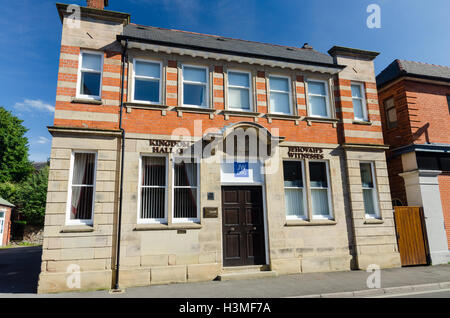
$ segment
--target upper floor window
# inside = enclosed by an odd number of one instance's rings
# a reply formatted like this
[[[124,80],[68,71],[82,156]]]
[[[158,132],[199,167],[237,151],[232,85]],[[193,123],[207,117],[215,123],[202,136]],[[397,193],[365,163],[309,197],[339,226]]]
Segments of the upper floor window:
[[[375,181],[374,164],[371,162],[361,162],[360,165],[361,180],[362,184],[363,195],[364,205],[366,217],[371,218],[375,218],[379,217],[378,201]]]
[[[71,160],[70,178],[69,183],[68,203],[67,224],[85,224],[92,225],[93,221],[93,214],[95,193],[96,159],[96,153],[90,152],[73,152]]]
[[[397,127],[397,115],[394,101],[393,97],[384,101],[384,104],[386,116],[386,121],[387,127],[388,129]]]
[[[228,109],[250,111],[252,99],[251,98],[251,74],[246,72],[228,71]]]
[[[291,90],[290,79],[287,77],[274,76],[270,76],[269,79],[270,103],[270,112],[277,114],[292,114],[292,105]]]
[[[133,83],[134,81],[133,88],[134,89],[133,96],[133,101],[144,102],[154,104],[161,104],[161,79],[162,67],[160,62],[155,62],[135,59],[134,62]]]
[[[310,116],[316,117],[320,117],[329,118],[331,113],[330,108],[329,96],[328,89],[328,85],[327,81],[315,80],[307,80],[308,97],[309,107],[309,112]]]
[[[183,106],[208,107],[208,77],[209,73],[207,67],[189,66],[183,65],[182,71],[183,79]]]
[[[81,52],[80,57],[79,67],[78,74],[78,84],[77,95],[78,97],[94,99],[100,99],[101,97],[102,72],[103,66],[103,53],[99,52]]]
[[[354,118],[355,120],[364,121],[368,121],[368,115],[366,102],[364,90],[364,85],[361,83],[352,83],[351,86],[352,98],[354,114]]]

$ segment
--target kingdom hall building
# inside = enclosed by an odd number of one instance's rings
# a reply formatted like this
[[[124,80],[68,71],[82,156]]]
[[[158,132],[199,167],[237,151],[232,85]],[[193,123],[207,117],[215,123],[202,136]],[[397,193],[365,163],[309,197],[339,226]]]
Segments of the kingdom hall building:
[[[365,269],[373,264],[382,268],[400,266],[385,153],[388,148],[383,138],[373,61],[379,53],[335,46],[324,55],[306,44],[300,48],[261,43],[196,33],[131,24],[129,15],[105,10],[108,0],[87,0],[87,8],[56,4],[63,25],[54,124],[48,129],[53,136],[39,292],[120,288],[146,285],[273,276],[287,274]]]

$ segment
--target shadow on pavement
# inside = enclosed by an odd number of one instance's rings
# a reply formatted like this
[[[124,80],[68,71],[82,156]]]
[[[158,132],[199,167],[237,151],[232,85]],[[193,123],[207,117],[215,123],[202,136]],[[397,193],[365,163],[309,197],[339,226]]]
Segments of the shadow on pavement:
[[[19,248],[0,249],[0,293],[8,293],[12,294],[23,293],[37,293],[38,278],[40,271],[41,263],[42,247],[23,247]]]

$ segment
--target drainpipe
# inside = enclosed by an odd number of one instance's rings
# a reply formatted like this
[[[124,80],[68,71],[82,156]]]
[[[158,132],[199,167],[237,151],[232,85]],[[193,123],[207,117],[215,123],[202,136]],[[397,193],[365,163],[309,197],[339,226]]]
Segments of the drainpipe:
[[[118,225],[117,236],[116,267],[115,265],[116,271],[114,288],[117,292],[119,289],[119,278],[120,256],[121,232],[122,209],[123,201],[123,186],[124,164],[125,142],[125,130],[122,126],[123,105],[124,87],[125,65],[127,59],[126,57],[128,45],[128,41],[127,39],[122,53],[122,63],[121,86],[121,96],[120,107],[119,128],[121,132],[121,155],[120,178],[119,203]]]

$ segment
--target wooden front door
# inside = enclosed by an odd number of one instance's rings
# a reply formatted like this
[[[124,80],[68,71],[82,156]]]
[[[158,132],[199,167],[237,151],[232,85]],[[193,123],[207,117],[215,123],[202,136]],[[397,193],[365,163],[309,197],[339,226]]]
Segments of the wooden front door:
[[[263,213],[262,187],[257,186],[226,186],[222,188],[222,210],[223,216],[222,220],[223,228],[223,258],[224,266],[266,265],[265,250],[264,219]]]
[[[398,245],[401,258],[402,266],[419,265],[424,265],[428,264],[428,250],[423,213],[422,207],[408,207],[396,206],[394,214]]]

